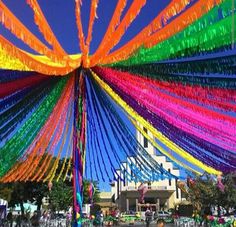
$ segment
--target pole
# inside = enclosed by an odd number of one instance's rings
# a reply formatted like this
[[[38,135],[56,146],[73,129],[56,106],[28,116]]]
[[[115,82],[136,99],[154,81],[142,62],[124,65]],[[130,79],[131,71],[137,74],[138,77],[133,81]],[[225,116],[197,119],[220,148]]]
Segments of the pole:
[[[85,86],[85,82],[82,69],[77,69],[75,77],[75,83],[74,106],[74,119],[73,126],[74,124],[73,139],[73,180],[74,202],[74,222],[73,226],[76,227],[82,226],[82,217],[83,195],[83,175],[85,152],[85,139],[86,117]]]

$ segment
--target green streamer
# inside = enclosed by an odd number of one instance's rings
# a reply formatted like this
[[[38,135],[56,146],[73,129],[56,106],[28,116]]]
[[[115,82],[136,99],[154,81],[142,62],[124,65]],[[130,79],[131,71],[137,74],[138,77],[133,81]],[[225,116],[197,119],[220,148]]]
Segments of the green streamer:
[[[65,87],[69,77],[62,77],[60,80],[47,97],[34,112],[29,118],[22,126],[13,136],[10,140],[8,140],[4,146],[0,148],[0,176],[2,176],[6,173],[32,142],[35,137],[36,137],[40,130],[43,126],[53,110],[54,107],[58,101],[62,92]]]
[[[160,81],[176,82],[180,82],[184,85],[196,85],[207,88],[208,87],[215,87],[220,88],[235,89],[236,85],[236,80],[233,78],[217,78],[204,76],[204,77],[188,75],[189,76],[183,75],[180,74],[182,73],[177,73],[173,74],[169,73],[163,74],[165,73],[160,73],[159,65],[157,64],[149,64],[145,65],[136,65],[124,66],[114,67],[118,70],[135,74],[139,74],[141,76],[145,76],[143,77],[148,78]]]
[[[51,81],[51,83],[44,83],[38,87],[34,89],[33,90],[33,91],[29,93],[21,100],[15,105],[10,108],[1,114],[0,125],[5,125],[1,127],[0,128],[0,139],[4,138],[5,134],[7,135],[17,127],[18,122],[22,121],[27,115],[30,112],[35,109],[46,96],[49,92],[51,88],[55,85],[55,81]]]
[[[174,59],[178,57],[191,56],[196,53],[213,50],[225,46],[230,45],[232,41],[232,15],[231,2],[226,0],[222,4],[218,6],[213,8],[210,12],[202,17],[194,23],[175,35],[151,48],[147,49],[142,46],[137,53],[132,57],[125,61],[120,62],[112,64],[112,66],[119,65],[126,65],[141,64],[159,61],[161,60]],[[236,17],[234,19],[236,22]]]

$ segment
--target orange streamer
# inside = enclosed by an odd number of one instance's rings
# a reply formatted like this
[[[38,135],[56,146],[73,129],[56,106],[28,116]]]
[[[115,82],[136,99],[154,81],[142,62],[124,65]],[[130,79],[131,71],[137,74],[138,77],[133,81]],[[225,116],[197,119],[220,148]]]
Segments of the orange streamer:
[[[13,34],[18,38],[28,45],[30,47],[37,52],[46,56],[55,62],[60,64],[65,65],[65,61],[64,58],[55,53],[51,50],[38,39],[34,34],[30,32],[10,10],[4,5],[2,1],[0,1],[0,22]]]
[[[27,178],[31,173],[32,175],[34,171],[38,166],[40,160],[43,156],[52,136],[54,129],[55,131],[57,121],[53,121],[53,119],[60,119],[61,114],[62,116],[62,111],[61,106],[65,104],[70,96],[69,92],[73,83],[73,79],[69,79],[67,86],[64,90],[62,95],[63,99],[60,99],[46,123],[44,128],[42,129],[43,133],[40,137],[36,138],[37,139],[33,142],[34,146],[33,146],[27,151],[22,159],[26,159],[26,161],[18,163],[13,169],[14,170],[9,177],[2,180],[9,182],[12,181],[20,180],[19,181],[25,180],[25,176]],[[44,130],[45,128],[49,128],[49,130]],[[38,133],[41,134],[42,132]]]
[[[220,4],[223,0],[215,0],[217,1],[212,0],[206,1],[208,0],[201,0],[196,3],[184,12],[171,22],[169,24],[165,24],[167,20],[179,13],[189,4],[189,0],[183,1],[174,0],[147,26],[137,35],[131,40],[126,44],[103,59],[102,64],[108,64],[124,60],[128,58],[140,47],[145,44],[146,47],[151,47],[179,32],[185,28],[203,15],[215,6],[215,4]],[[162,22],[166,26],[162,28]]]
[[[59,112],[54,114],[56,114],[56,118],[51,118],[54,119],[60,119],[60,125],[62,125],[57,128],[59,128],[59,132],[57,132],[58,137],[59,136],[62,134],[63,130],[63,126],[66,121],[66,113],[61,111],[60,112],[61,106],[63,106],[67,103],[70,96],[70,93],[73,86],[73,81],[74,80],[70,79],[68,86],[65,92],[62,97],[64,97],[62,103],[56,106],[57,107],[59,107],[54,111]],[[42,157],[43,157],[43,153],[41,153],[41,155],[35,157],[37,158],[33,161],[33,165],[30,165],[35,167],[33,170],[29,169],[27,174],[25,174],[26,178],[23,179],[25,180],[35,180],[43,168],[44,171],[44,164],[41,165],[39,169],[38,170],[37,168],[39,163]],[[49,126],[53,129],[51,130],[50,131],[50,136],[49,134],[46,138],[44,137],[40,137],[42,138],[41,142],[46,143],[44,147],[41,146],[41,149],[45,152],[48,146],[53,135],[53,132],[55,132],[56,126],[58,122],[54,120],[56,123],[56,124],[54,122]],[[60,138],[56,138],[55,137],[54,142],[51,146],[52,148],[55,147],[56,144],[54,143],[58,143],[59,139]],[[53,154],[47,156],[50,157],[50,161],[52,159],[53,155]],[[36,175],[32,178],[33,174],[36,172],[35,170],[37,169],[37,171]],[[37,148],[33,150],[32,153],[35,153],[36,150],[37,152]],[[65,109],[62,111],[66,111],[67,108],[63,108]],[[49,160],[48,162],[47,161],[48,165],[50,164]],[[52,149],[52,151],[53,153],[55,149]],[[38,143],[39,145],[40,147],[40,143]],[[46,158],[44,161],[45,162]]]
[[[92,30],[95,18],[97,18],[96,10],[98,5],[98,0],[93,0],[91,4],[90,17],[88,31],[88,33],[86,41],[86,45],[88,46],[88,51],[89,49],[89,48],[92,38]]]
[[[27,4],[31,7],[34,12],[34,19],[35,23],[38,27],[40,31],[43,35],[46,41],[50,44],[51,44],[56,53],[57,54],[61,57],[66,56],[67,54],[61,46],[50,27],[39,5],[37,2],[37,0],[27,0]]]
[[[142,7],[146,4],[146,0],[135,0],[137,1],[133,1],[132,5],[130,7],[119,25],[115,31],[112,35],[112,38],[109,39],[104,46],[101,54],[97,56],[96,61],[91,57],[91,62],[90,66],[92,66],[101,63],[103,58],[109,53],[109,52],[120,40],[129,26],[133,21],[139,13]]]
[[[55,163],[49,174],[44,178],[43,182],[45,182],[49,180],[49,182],[52,182],[55,176],[58,166],[61,156],[62,151],[64,147],[66,140],[66,136],[67,138],[70,122],[70,120],[69,121],[68,119],[66,127],[62,141]],[[71,130],[69,137],[69,140],[71,143],[72,139],[73,131]],[[69,119],[72,119],[71,118],[71,114],[72,112],[70,108]]]
[[[119,0],[117,4],[111,20],[109,24],[105,34],[98,48],[94,54],[95,55],[91,56],[91,65],[93,65],[98,61],[99,57],[102,53],[107,42],[111,39],[112,35],[115,30],[116,26],[120,23],[120,18],[123,11],[127,3],[127,1],[125,0]]]
[[[171,23],[165,26],[162,30],[158,31],[146,39],[144,45],[148,48],[152,47],[158,43],[159,43],[168,38],[187,27],[189,25],[205,14],[210,10],[217,4],[219,4],[224,0],[199,0],[191,7],[178,17],[174,19]]]
[[[34,19],[35,23],[38,27],[40,31],[43,35],[45,39],[48,43],[52,45],[53,51],[56,54],[62,59],[64,59],[66,63],[66,65],[69,65],[74,68],[77,66],[78,68],[78,60],[73,60],[66,52],[62,47],[55,36],[43,13],[37,1],[38,0],[27,0],[27,2],[32,9],[34,13]]]
[[[72,71],[74,69],[68,66],[61,67],[48,65],[41,62],[32,57],[24,51],[20,49],[15,46],[10,42],[2,36],[0,34],[0,48],[1,48],[9,55],[13,57],[18,59],[29,68],[33,70],[34,71],[36,71],[46,75],[65,75]]]
[[[57,177],[56,181],[58,182],[62,175],[64,171],[66,165],[67,159],[70,159],[67,157],[71,157],[71,153],[72,149],[70,145],[73,143],[71,142],[69,146],[67,147],[65,156],[63,162],[61,169]],[[73,132],[73,127],[71,127],[71,133],[69,141],[72,141]]]
[[[80,9],[82,4],[80,0],[75,0],[76,5],[75,12],[76,18],[76,22],[78,30],[79,45],[82,53],[82,55],[86,52],[85,49],[86,49],[85,45],[85,41],[82,24],[81,21],[81,14]]]

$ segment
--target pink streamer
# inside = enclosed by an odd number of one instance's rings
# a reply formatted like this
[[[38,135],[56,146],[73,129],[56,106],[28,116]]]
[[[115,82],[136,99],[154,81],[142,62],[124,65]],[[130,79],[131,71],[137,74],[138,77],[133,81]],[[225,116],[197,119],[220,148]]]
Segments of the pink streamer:
[[[236,136],[235,124],[232,122],[227,122],[221,119],[221,121],[212,118],[203,111],[197,112],[201,107],[195,105],[164,94],[157,90],[146,86],[146,84],[142,83],[144,81],[139,82],[139,80],[134,81],[129,78],[129,75],[118,72],[113,73],[113,70],[109,69],[99,69],[101,76],[114,85],[118,87],[141,104],[153,112],[159,115],[169,122],[173,124],[180,129],[185,131],[205,140],[224,148],[234,151],[236,151],[236,141],[235,134]]]

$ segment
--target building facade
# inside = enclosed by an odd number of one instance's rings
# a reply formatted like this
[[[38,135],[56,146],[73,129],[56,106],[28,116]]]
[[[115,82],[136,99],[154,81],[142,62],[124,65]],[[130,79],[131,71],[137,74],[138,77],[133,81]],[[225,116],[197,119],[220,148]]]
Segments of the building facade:
[[[138,187],[140,186],[141,182],[128,181],[124,179],[123,181],[119,180],[113,183],[112,189],[112,193],[114,197],[116,203],[121,212],[125,212],[132,211],[137,212],[146,210],[147,207],[151,207],[153,211],[166,210],[172,208],[177,204],[182,201],[181,190],[177,186],[177,180],[173,179],[171,180],[167,179],[158,181],[150,182],[146,182],[148,189],[145,195],[144,199],[144,203],[139,203],[139,199],[140,195],[138,191]],[[166,158],[166,157],[156,152],[156,150],[147,139],[143,137],[141,133],[137,132],[137,138],[139,142],[154,159],[164,168],[176,176],[180,176],[180,170],[174,166],[174,163]],[[119,172],[123,170],[122,168],[126,168],[126,169],[132,176],[132,172],[129,168],[128,165],[125,161],[120,167],[120,170],[116,170]],[[145,128],[144,129],[151,137],[152,135]],[[133,157],[128,157],[128,159],[133,159]]]

